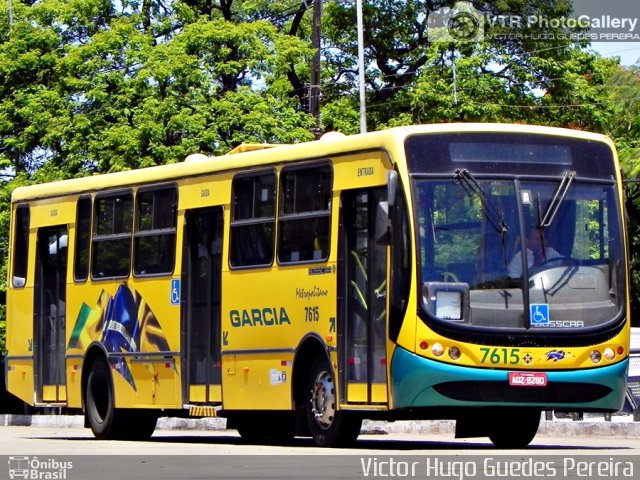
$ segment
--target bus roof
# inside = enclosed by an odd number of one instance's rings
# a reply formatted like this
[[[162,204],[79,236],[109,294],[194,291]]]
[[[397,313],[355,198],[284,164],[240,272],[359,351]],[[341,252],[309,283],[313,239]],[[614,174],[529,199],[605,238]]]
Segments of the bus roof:
[[[251,167],[271,165],[291,161],[321,158],[351,151],[362,151],[376,149],[384,149],[392,153],[392,157],[402,149],[405,137],[416,134],[482,131],[491,132],[514,132],[582,138],[586,140],[605,142],[614,148],[611,140],[606,136],[582,131],[551,127],[516,124],[482,123],[445,123],[399,127],[381,131],[354,135],[329,135],[322,139],[306,143],[277,145],[267,144],[252,144],[240,145],[227,154],[219,157],[209,157],[199,154],[191,155],[188,162],[183,162],[53,182],[15,188],[12,194],[12,203],[37,199],[99,191],[129,186],[172,181],[180,178],[224,171],[244,169]]]

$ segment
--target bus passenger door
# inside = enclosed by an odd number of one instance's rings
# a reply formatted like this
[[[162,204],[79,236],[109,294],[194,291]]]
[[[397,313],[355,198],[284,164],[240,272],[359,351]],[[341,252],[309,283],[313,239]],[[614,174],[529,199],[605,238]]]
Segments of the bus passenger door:
[[[221,381],[220,352],[221,348],[220,327],[221,265],[223,226],[223,213],[222,206],[190,210],[186,214],[186,225],[183,255],[182,296],[184,300],[182,314],[183,375],[184,399],[190,403],[221,402]]]
[[[339,276],[340,300],[339,308],[340,368],[342,375],[341,401],[351,402],[387,404],[386,371],[386,330],[387,318],[386,307],[387,285],[387,231],[386,188],[372,188],[344,192],[342,198],[342,221]]]
[[[66,298],[67,249],[68,234],[66,226],[39,228],[37,239],[36,270],[34,304],[34,344],[36,399],[37,403],[60,403],[66,401],[65,356],[65,320]]]

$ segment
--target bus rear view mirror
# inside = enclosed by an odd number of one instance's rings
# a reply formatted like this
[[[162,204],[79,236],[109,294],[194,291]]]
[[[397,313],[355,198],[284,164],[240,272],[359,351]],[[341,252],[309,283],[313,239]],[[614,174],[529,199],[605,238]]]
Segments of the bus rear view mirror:
[[[387,196],[388,211],[390,215],[390,213],[393,209],[395,202],[397,191],[399,178],[398,180],[398,173],[395,171],[387,171],[387,181],[388,185]]]
[[[380,201],[377,206],[376,213],[376,225],[375,229],[376,239],[376,243],[380,245],[389,245],[391,237],[390,230],[391,225],[389,211],[389,204],[385,201]]]
[[[457,322],[468,322],[470,309],[469,285],[465,283],[429,282],[424,282],[422,290],[422,297],[423,304],[430,314],[442,320]]]

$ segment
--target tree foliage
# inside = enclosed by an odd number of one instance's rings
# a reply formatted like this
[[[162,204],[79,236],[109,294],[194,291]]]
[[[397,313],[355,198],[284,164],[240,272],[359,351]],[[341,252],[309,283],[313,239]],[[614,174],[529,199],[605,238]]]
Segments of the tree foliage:
[[[366,1],[365,17],[368,123],[375,129],[404,122],[421,123],[455,121],[479,121],[526,122],[603,131],[610,111],[604,101],[606,79],[616,67],[615,61],[605,59],[589,51],[586,45],[568,40],[548,40],[561,37],[561,29],[532,27],[521,31],[524,36],[513,39],[498,36],[514,32],[496,23],[485,23],[483,42],[429,42],[428,15],[456,2],[448,1]],[[356,31],[350,26],[356,22],[354,2],[344,0],[328,4],[326,9],[325,30],[329,33],[324,74],[331,77],[323,92],[329,103],[354,93],[357,83],[357,54]],[[570,13],[570,2],[503,0],[494,2],[474,2],[475,8],[488,17],[499,15],[547,15],[550,19]],[[325,121],[329,127],[338,120],[331,111]],[[344,112],[346,117],[353,118],[353,112]]]
[[[8,24],[7,0],[0,0],[0,253],[7,258],[8,207],[12,189],[20,185],[175,162],[194,152],[221,154],[243,142],[296,142],[314,139],[315,121],[308,112],[311,65],[315,52],[311,45],[314,0],[13,0],[13,25]],[[640,169],[638,146],[638,69],[626,70],[590,51],[587,44],[566,40],[550,40],[559,30],[531,27],[522,38],[495,38],[507,31],[500,23],[485,24],[484,40],[475,42],[435,42],[430,38],[429,15],[456,2],[448,0],[369,0],[364,3],[364,23],[367,117],[370,130],[410,123],[462,121],[525,122],[592,130],[612,134],[619,144],[627,173],[635,175]],[[322,2],[321,130],[339,130],[347,134],[359,132],[356,12],[354,0]],[[552,17],[569,13],[572,4],[567,0],[499,0],[472,4],[487,16],[543,14]]]
[[[613,110],[613,114],[610,118],[610,124],[608,132],[616,141],[625,172],[628,177],[640,177],[640,64],[629,68],[618,68],[610,77],[607,82],[608,100]]]
[[[222,153],[242,141],[272,141],[285,131],[287,141],[311,138],[307,131],[308,121],[287,95],[270,93],[270,87],[284,64],[305,61],[311,52],[304,42],[278,32],[275,26],[266,21],[235,22],[228,1],[213,9],[213,2],[173,2],[169,10],[161,3],[151,1],[118,3],[104,0],[66,2],[46,0],[29,8],[21,8],[0,53],[1,72],[0,156],[17,170],[33,173],[45,163],[54,165],[62,177],[121,170],[174,162],[194,151]],[[238,100],[254,107],[259,113],[248,117],[242,109],[229,110],[224,105]],[[267,130],[267,118],[278,118],[279,131]],[[221,126],[215,113],[225,110],[225,127]]]
[[[44,168],[39,181],[174,162],[194,151],[221,153],[243,141],[294,141],[311,139],[312,120],[307,115],[311,57],[315,54],[310,45],[312,0],[125,0],[44,0],[33,3],[14,3],[14,25],[0,20],[0,165],[35,177]],[[455,2],[444,0],[373,0],[365,2],[364,23],[368,123],[373,130],[396,124],[453,121],[523,121],[604,131],[611,112],[606,102],[605,82],[617,65],[588,51],[584,45],[567,40],[551,41],[548,37],[496,40],[504,26],[486,24],[483,42],[434,42],[429,39],[428,17]],[[355,26],[355,3],[350,0],[322,1],[322,130],[339,129],[349,134],[358,130],[357,77],[357,38]],[[529,15],[533,13],[557,16],[569,13],[570,2],[503,0],[475,4],[485,15]],[[558,31],[538,29],[529,34],[554,34]]]
[[[627,180],[626,191],[626,207],[628,222],[629,243],[632,287],[632,317],[637,323],[640,316],[640,298],[638,292],[640,292],[640,65],[629,68],[620,68],[607,80],[608,99],[615,113],[611,116],[608,132],[614,139],[619,150],[619,154]]]

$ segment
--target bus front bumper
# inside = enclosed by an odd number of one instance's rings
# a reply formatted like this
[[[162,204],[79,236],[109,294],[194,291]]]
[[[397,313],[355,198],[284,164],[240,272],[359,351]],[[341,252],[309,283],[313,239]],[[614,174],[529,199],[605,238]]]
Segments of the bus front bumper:
[[[419,356],[400,347],[396,347],[391,364],[393,408],[444,407],[456,407],[515,406],[578,411],[605,411],[614,412],[621,409],[624,401],[627,375],[629,363],[628,359],[615,364],[596,368],[555,371],[546,371],[546,386],[526,387],[509,385],[509,373],[518,370],[502,370],[454,365],[432,360]]]

